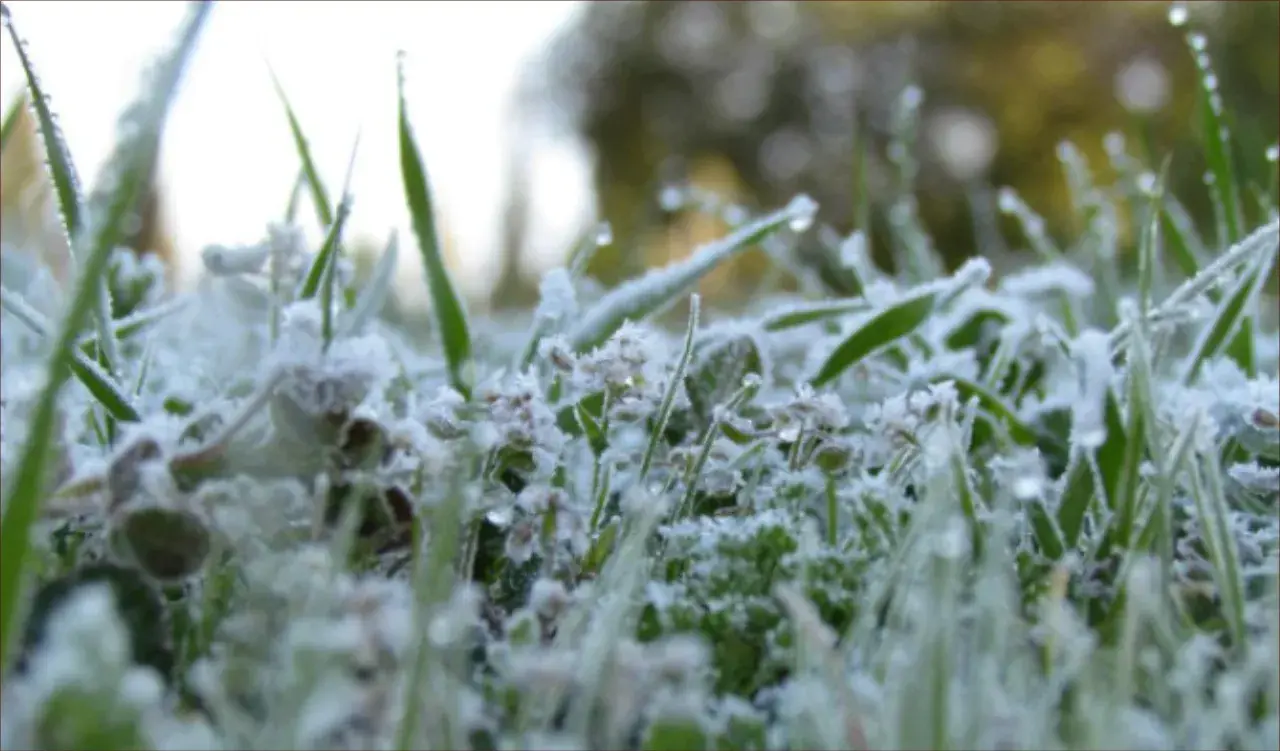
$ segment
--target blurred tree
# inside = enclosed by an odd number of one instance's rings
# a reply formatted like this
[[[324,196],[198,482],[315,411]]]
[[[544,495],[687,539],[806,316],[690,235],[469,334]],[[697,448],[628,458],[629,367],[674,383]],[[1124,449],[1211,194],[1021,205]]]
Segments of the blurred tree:
[[[651,262],[688,253],[693,233],[670,230],[687,220],[656,208],[658,185],[683,180],[735,194],[749,208],[779,207],[797,192],[807,192],[823,206],[819,217],[843,233],[853,229],[857,153],[864,153],[874,221],[869,229],[878,261],[891,266],[895,257],[886,233],[886,210],[913,189],[919,211],[949,266],[976,252],[998,254],[1002,240],[991,188],[1010,185],[1045,216],[1054,235],[1070,235],[1069,201],[1055,153],[1059,142],[1070,139],[1089,159],[1094,172],[1106,179],[1105,135],[1118,130],[1150,165],[1172,153],[1174,186],[1206,228],[1212,226],[1194,129],[1195,71],[1181,30],[1171,27],[1164,2],[1099,3],[787,2],[721,3],[620,2],[591,4],[529,76],[543,87],[544,112],[568,121],[596,152],[594,179],[602,215],[612,223],[619,242],[598,255],[592,272],[612,282]],[[1219,3],[1191,3],[1192,26],[1206,32],[1238,139],[1243,174],[1266,185],[1261,155],[1277,134],[1279,2]],[[923,94],[914,148],[905,153],[919,164],[911,186],[902,185],[901,150],[894,149],[895,115],[905,89],[915,84]],[[842,285],[830,254],[810,231],[798,252],[838,288]],[[747,256],[734,284],[754,284],[764,268]]]

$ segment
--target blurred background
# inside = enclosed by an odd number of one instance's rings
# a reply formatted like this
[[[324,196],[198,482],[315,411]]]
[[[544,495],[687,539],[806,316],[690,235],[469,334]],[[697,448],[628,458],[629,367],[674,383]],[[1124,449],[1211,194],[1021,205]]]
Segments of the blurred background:
[[[1010,185],[1044,218],[1051,235],[1075,236],[1057,145],[1069,139],[1082,151],[1101,184],[1112,179],[1106,146],[1120,143],[1155,172],[1170,154],[1169,182],[1207,238],[1215,236],[1196,124],[1196,70],[1184,36],[1190,28],[1205,33],[1236,146],[1236,165],[1246,186],[1274,191],[1274,163],[1263,158],[1280,129],[1280,2],[1191,2],[1185,28],[1171,26],[1166,2],[629,2],[362,3],[226,2],[214,12],[170,120],[160,165],[134,247],[166,257],[177,284],[189,284],[200,273],[199,252],[208,243],[256,242],[284,212],[299,164],[267,65],[281,80],[331,192],[337,191],[357,133],[361,134],[349,244],[371,260],[394,227],[412,250],[400,180],[395,133],[395,51],[406,50],[409,106],[436,196],[442,235],[456,275],[477,308],[520,307],[535,302],[539,272],[562,262],[575,241],[606,220],[614,238],[593,260],[592,273],[607,284],[682,255],[727,229],[723,212],[689,211],[666,199],[672,186],[695,186],[753,212],[779,207],[800,191],[818,200],[820,225],[799,237],[797,253],[824,276],[838,238],[858,226],[868,230],[876,260],[893,268],[892,212],[907,194],[950,267],[975,253],[1016,260],[1022,237],[997,209],[999,188]],[[141,65],[167,42],[182,13],[181,4],[15,0],[7,4],[57,112],[82,179],[90,185],[114,138],[114,118],[136,90]],[[20,117],[4,147],[0,176],[3,240],[13,246],[49,247],[58,241],[31,122]],[[764,254],[749,254],[706,281],[703,293],[730,307],[750,297],[770,270]],[[398,305],[414,307],[424,295],[416,252],[402,252]],[[0,94],[8,108],[25,84],[8,36],[0,53]],[[909,139],[903,140],[903,102],[918,109]]]

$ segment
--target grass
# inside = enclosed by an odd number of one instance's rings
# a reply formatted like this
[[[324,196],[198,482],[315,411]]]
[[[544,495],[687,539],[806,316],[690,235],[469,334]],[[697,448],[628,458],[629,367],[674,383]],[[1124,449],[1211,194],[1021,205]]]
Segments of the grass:
[[[211,5],[197,3],[138,101],[102,181],[85,200],[25,50],[22,55],[64,221],[77,254],[76,282],[57,321],[35,310],[21,289],[3,288],[3,545],[0,550],[0,663],[5,667],[0,747],[83,748],[633,748],[652,749],[895,748],[1276,748],[1280,738],[1280,397],[1270,288],[1280,247],[1280,214],[1273,185],[1257,222],[1243,209],[1237,163],[1258,158],[1233,144],[1203,44],[1189,36],[1206,91],[1199,115],[1216,225],[1202,232],[1163,183],[1168,169],[1113,150],[1114,176],[1067,143],[1059,150],[1077,214],[1073,237],[1048,237],[1037,214],[1007,189],[999,206],[1019,224],[1032,264],[999,280],[977,259],[948,277],[916,212],[894,211],[894,244],[912,262],[895,278],[867,261],[864,230],[877,211],[860,176],[858,229],[838,253],[860,294],[760,299],[737,320],[720,315],[691,291],[719,263],[761,247],[790,274],[789,240],[822,218],[806,197],[756,219],[740,211],[729,234],[692,255],[587,300],[584,258],[609,239],[594,227],[547,279],[527,332],[469,314],[440,253],[428,175],[410,121],[401,70],[398,131],[404,193],[432,302],[432,346],[380,318],[400,245],[395,234],[363,287],[350,290],[341,237],[353,196],[331,206],[297,118],[280,92],[302,164],[285,222],[269,227],[263,244],[210,254],[210,284],[87,327],[120,276],[116,242],[154,155],[170,100]],[[911,199],[916,168],[910,157],[920,92],[911,89],[900,107],[895,204]],[[310,192],[325,240],[307,249],[293,225],[302,189]],[[683,330],[664,329],[660,314],[688,299]]]

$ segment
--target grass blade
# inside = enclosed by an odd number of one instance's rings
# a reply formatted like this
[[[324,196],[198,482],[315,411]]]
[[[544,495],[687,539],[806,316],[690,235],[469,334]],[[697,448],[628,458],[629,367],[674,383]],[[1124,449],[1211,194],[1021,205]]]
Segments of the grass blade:
[[[398,236],[393,230],[385,250],[377,262],[368,281],[362,290],[344,328],[343,335],[351,335],[359,332],[368,322],[376,317],[386,302],[390,292],[393,278],[398,262]]]
[[[302,171],[311,194],[316,214],[322,228],[328,228],[333,224],[335,213],[312,157],[308,142],[279,81],[274,72],[269,70],[274,87],[284,106],[290,129],[302,166]]]
[[[1168,295],[1150,314],[1152,319],[1173,314],[1203,293],[1213,298],[1210,292],[1239,266],[1255,260],[1259,254],[1274,253],[1280,238],[1280,219],[1276,219],[1257,229],[1239,242],[1222,252],[1190,279],[1186,280]],[[1110,332],[1112,350],[1123,345],[1130,333],[1129,322],[1121,322]]]
[[[0,124],[0,153],[3,153],[4,146],[8,143],[14,129],[19,121],[23,111],[23,108],[27,106],[25,94],[20,94],[14,100],[6,111]]]
[[[336,216],[330,225],[324,241],[305,278],[297,299],[308,300],[319,295],[322,314],[322,335],[325,347],[331,342],[333,334],[332,314],[333,302],[333,287],[336,277],[336,269],[342,232],[351,210],[350,180],[359,143],[358,135],[349,162],[341,200],[338,206]]]
[[[1183,382],[1188,385],[1194,381],[1204,363],[1221,352],[1230,337],[1238,331],[1249,315],[1248,310],[1260,292],[1276,259],[1277,248],[1273,248],[1271,252],[1263,256],[1251,267],[1246,267],[1229,295],[1220,303],[1212,321],[1197,341],[1183,374]]]
[[[79,235],[87,250],[70,302],[47,367],[47,381],[37,401],[15,469],[4,488],[3,520],[0,524],[0,665],[6,664],[5,657],[16,630],[25,560],[30,542],[30,528],[36,520],[44,491],[45,466],[54,437],[59,394],[69,377],[76,342],[97,300],[111,255],[121,237],[126,220],[136,207],[150,174],[160,132],[182,72],[213,3],[192,3],[175,48],[159,60],[152,79],[128,112],[130,126],[108,160],[104,172],[105,179],[89,200],[86,225]]]
[[[661,312],[719,265],[740,254],[785,226],[810,219],[815,208],[812,200],[799,195],[788,207],[742,226],[722,239],[703,246],[686,259],[652,271],[615,288],[590,309],[568,337],[575,351],[585,351],[605,341],[627,320],[635,322]]]
[[[854,298],[819,302],[787,309],[767,316],[763,322],[764,330],[772,333],[783,331],[837,318],[853,313],[862,312],[868,309],[869,303],[863,298]]]
[[[1202,258],[1206,255],[1203,243],[1196,232],[1193,222],[1186,210],[1174,197],[1166,192],[1160,202],[1161,220],[1161,236],[1165,242],[1161,245],[1169,254],[1174,262],[1186,277],[1193,278],[1199,273]]]
[[[658,445],[662,441],[679,386],[682,382],[693,352],[693,344],[699,320],[700,304],[700,297],[695,294],[691,296],[689,320],[683,349],[663,397],[637,477],[637,482],[642,484],[650,468]]]
[[[1202,34],[1193,31],[1186,36],[1199,74],[1198,107],[1204,153],[1212,180],[1211,193],[1221,224],[1220,243],[1235,244],[1242,236],[1242,220],[1237,176],[1230,150],[1230,136],[1225,120],[1221,96],[1218,90],[1218,79],[1211,67],[1211,62],[1205,49],[1207,42]]]
[[[465,308],[448,272],[437,235],[430,192],[424,165],[409,122],[404,93],[403,58],[398,65],[399,121],[399,151],[406,199],[423,260],[436,320],[439,327],[452,387],[466,397],[470,397],[474,376],[471,339]]]
[[[291,224],[295,223],[303,188],[307,185],[305,170],[300,168],[290,192],[289,198],[284,215],[284,219],[286,223]]]
[[[829,383],[848,369],[876,351],[912,333],[929,318],[935,309],[939,294],[939,289],[931,288],[925,292],[911,296],[888,307],[865,322],[848,336],[834,351],[810,380],[810,384],[816,388]]]
[[[130,402],[129,398],[117,384],[112,376],[108,374],[80,348],[73,348],[70,365],[72,372],[77,378],[112,417],[122,422],[138,422],[141,418]],[[43,337],[52,336],[52,325],[36,310],[20,296],[0,287],[0,305],[34,332]]]
[[[67,238],[74,238],[80,228],[82,205],[79,179],[66,144],[48,103],[48,98],[40,84],[24,43],[17,34],[9,10],[5,7],[2,20],[7,25],[21,63],[31,97],[31,104],[44,145],[46,161]],[[16,121],[19,110],[16,105],[5,118],[6,135],[13,126],[11,121]]]
[[[31,97],[32,106],[44,146],[45,158],[66,235],[72,251],[71,258],[75,262],[75,239],[81,230],[83,209],[79,177],[73,163],[67,146],[50,108],[47,94],[43,91],[23,41],[18,36],[7,8],[3,16],[22,65]],[[108,283],[105,275],[100,282],[101,288],[96,298],[95,318],[99,334],[99,360],[110,374],[120,360],[117,343],[111,332],[111,301]]]
[[[1230,510],[1221,483],[1222,472],[1215,452],[1209,451],[1191,463],[1191,495],[1209,557],[1224,616],[1231,634],[1233,647],[1240,651],[1246,646],[1245,587],[1240,565],[1240,555],[1230,519]]]
[[[1150,309],[1157,265],[1156,252],[1162,213],[1161,208],[1170,161],[1166,159],[1163,164],[1154,189],[1151,196],[1151,200],[1138,245],[1138,281],[1139,309],[1142,315],[1146,316]]]
[[[956,389],[958,395],[963,402],[976,399],[979,405],[991,420],[1004,427],[1015,442],[1022,445],[1034,445],[1036,438],[1035,431],[1016,416],[1013,410],[998,396],[982,386],[967,379],[948,375],[937,379],[938,381],[947,380],[951,381]]]

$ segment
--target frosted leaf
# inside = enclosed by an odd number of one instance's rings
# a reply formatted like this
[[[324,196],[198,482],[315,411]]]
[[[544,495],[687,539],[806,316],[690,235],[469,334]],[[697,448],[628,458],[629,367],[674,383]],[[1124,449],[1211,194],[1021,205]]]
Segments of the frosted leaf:
[[[991,276],[992,270],[990,263],[984,256],[973,256],[966,260],[953,276],[956,287],[962,288],[984,286]]]
[[[540,578],[533,583],[529,598],[529,606],[539,615],[549,618],[556,618],[573,602],[563,583],[553,579]]]
[[[1001,280],[1000,287],[1002,291],[1028,299],[1035,300],[1050,292],[1059,292],[1076,299],[1086,299],[1094,295],[1095,287],[1093,278],[1074,266],[1064,262],[1054,262],[1045,265],[1033,266],[1009,274]]]
[[[210,245],[203,250],[201,255],[205,268],[211,273],[217,275],[255,274],[262,269],[268,258],[271,251],[269,246],[261,245],[238,247],[229,247],[221,245]]]
[[[540,298],[536,313],[536,317],[552,323],[557,323],[567,320],[577,313],[578,308],[573,280],[568,270],[560,267],[545,272],[539,286]]]
[[[1096,449],[1106,440],[1105,413],[1105,402],[1113,373],[1108,334],[1092,329],[1081,332],[1071,347],[1079,369],[1079,385],[1078,398],[1072,410],[1072,442],[1086,449]]]
[[[865,232],[861,230],[857,230],[850,235],[848,239],[840,244],[839,255],[841,265],[848,269],[859,271],[867,264],[867,242]]]

